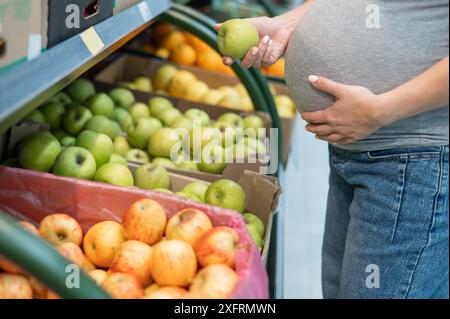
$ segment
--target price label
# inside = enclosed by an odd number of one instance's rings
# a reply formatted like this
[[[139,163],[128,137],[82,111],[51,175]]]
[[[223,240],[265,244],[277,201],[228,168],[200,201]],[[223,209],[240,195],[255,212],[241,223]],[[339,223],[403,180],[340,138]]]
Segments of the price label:
[[[138,4],[138,6],[139,10],[145,22],[151,20],[152,16],[152,14],[147,2],[145,1],[143,1]]]
[[[103,42],[94,28],[93,26],[82,33],[81,34],[80,36],[82,40],[86,46],[93,56],[97,55],[104,47],[104,43]]]

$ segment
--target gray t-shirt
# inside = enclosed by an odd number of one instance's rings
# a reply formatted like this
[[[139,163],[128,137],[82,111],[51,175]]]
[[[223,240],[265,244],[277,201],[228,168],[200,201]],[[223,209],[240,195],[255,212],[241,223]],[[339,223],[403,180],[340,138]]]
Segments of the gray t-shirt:
[[[365,86],[377,94],[389,91],[422,73],[433,65],[449,55],[449,0],[316,0],[315,4],[302,17],[290,42],[286,57],[287,64],[286,71],[287,83],[300,111],[313,111],[325,108],[333,104],[334,98],[313,88],[308,81],[309,75],[320,75],[345,84]],[[337,146],[352,151],[369,151],[414,146],[448,145],[449,141],[449,106],[444,106],[435,110],[402,120],[381,129],[365,139],[353,144]],[[377,7],[380,13],[378,22],[376,17]]]

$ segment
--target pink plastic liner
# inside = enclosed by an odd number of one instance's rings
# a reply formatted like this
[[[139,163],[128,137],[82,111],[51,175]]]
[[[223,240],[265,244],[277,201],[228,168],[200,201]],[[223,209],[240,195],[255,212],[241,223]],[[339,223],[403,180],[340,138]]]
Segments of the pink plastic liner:
[[[143,198],[150,198],[159,202],[169,218],[181,210],[189,207],[199,209],[208,215],[214,226],[230,226],[240,234],[240,246],[236,258],[236,271],[241,279],[230,299],[268,299],[268,277],[258,251],[246,229],[245,223],[241,215],[236,212],[199,203],[167,194],[133,188],[126,188],[100,183],[60,177],[54,175],[15,168],[0,167],[0,209],[8,213],[19,220],[25,220],[37,225],[45,216],[55,213],[64,213],[72,216],[79,221],[85,233],[93,225],[101,221],[110,220],[121,222],[122,216],[133,202]]]

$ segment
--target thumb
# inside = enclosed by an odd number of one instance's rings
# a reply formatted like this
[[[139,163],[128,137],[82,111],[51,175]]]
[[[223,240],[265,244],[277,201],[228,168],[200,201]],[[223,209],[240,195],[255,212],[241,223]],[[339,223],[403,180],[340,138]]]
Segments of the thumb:
[[[315,75],[310,75],[308,79],[313,86],[320,90],[330,94],[336,97],[340,97],[343,90],[344,85],[340,83],[335,82],[326,78],[317,76]]]

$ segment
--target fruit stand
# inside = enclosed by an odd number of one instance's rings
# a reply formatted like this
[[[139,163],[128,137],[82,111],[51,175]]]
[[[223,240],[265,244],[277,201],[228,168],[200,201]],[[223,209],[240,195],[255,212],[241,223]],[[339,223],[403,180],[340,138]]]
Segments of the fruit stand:
[[[282,269],[279,264],[282,251],[282,201],[278,199],[283,180],[283,161],[271,176],[262,176],[237,165],[227,169],[220,169],[218,175],[212,176],[210,167],[199,172],[181,170],[177,167],[167,169],[172,189],[161,186],[149,188],[134,183],[112,186],[100,182],[111,183],[111,177],[105,166],[112,162],[112,154],[105,162],[96,156],[96,133],[85,133],[98,130],[104,124],[95,109],[96,99],[114,102],[109,117],[113,116],[113,109],[124,102],[124,88],[114,87],[118,83],[100,83],[98,75],[130,52],[130,44],[157,21],[168,23],[197,37],[215,50],[219,51],[213,20],[188,7],[167,0],[159,1],[132,1],[125,8],[115,8],[110,17],[50,48],[46,49],[34,59],[0,69],[0,162],[8,161],[13,147],[19,147],[21,168],[0,167],[0,255],[17,265],[60,297],[94,299],[111,297],[84,272],[80,272],[80,286],[84,289],[68,289],[66,268],[72,263],[46,241],[31,234],[18,225],[13,218],[39,224],[43,217],[59,212],[64,212],[78,220],[84,232],[89,232],[95,223],[114,219],[120,221],[129,207],[141,198],[148,198],[159,203],[170,218],[186,209],[197,209],[205,213],[215,227],[230,227],[240,234],[240,249],[237,253],[235,269],[241,280],[231,297],[240,298],[264,298],[277,296],[282,284]],[[67,178],[67,169],[60,158],[52,162],[53,174],[49,174],[50,166],[40,172],[23,170],[36,164],[31,150],[36,138],[59,141],[57,156],[76,144],[94,154],[92,162],[103,168],[77,177],[95,181],[84,181],[74,178]],[[267,127],[281,130],[285,122],[279,117],[276,104],[267,79],[256,69],[247,70],[234,63],[232,69],[245,89],[254,107],[254,113],[241,113],[242,117],[260,116]],[[185,191],[188,184],[200,181],[210,188],[225,178],[242,187],[247,194],[247,201],[237,207],[217,208],[212,199],[202,204]],[[241,216],[237,212],[263,210],[262,218],[268,233],[262,239],[264,264]],[[149,146],[149,154],[135,151],[133,159],[127,157],[124,166],[128,168],[136,181],[136,171],[145,167],[132,162],[142,156],[150,156],[163,162],[168,153],[157,146]],[[92,114],[83,122],[84,132],[69,120],[72,115],[77,121],[86,113],[79,113],[80,105],[64,104],[61,99],[66,96],[89,103]],[[225,110],[209,112],[206,104],[203,109],[199,106],[192,115],[207,113],[207,121],[219,121],[220,117],[242,118]],[[137,90],[127,90],[134,100],[125,107],[149,101],[161,101],[162,96],[146,94]],[[278,135],[277,157],[286,158],[283,147],[288,147],[282,133]],[[180,115],[179,109],[188,112],[187,102],[167,97]],[[147,110],[137,107],[130,111],[135,123],[148,124],[138,119]],[[78,86],[92,87],[91,101],[79,96]],[[168,131],[172,121],[168,116],[158,118]],[[119,114],[116,114],[118,131],[125,130]],[[45,117],[44,123],[37,121],[37,108]],[[164,188],[175,195],[156,192],[154,188]],[[128,131],[129,142],[139,146],[139,141],[131,140],[132,132]],[[61,112],[56,124],[48,119]],[[118,144],[121,140],[111,132],[111,140]],[[268,202],[258,203],[257,196],[268,198]],[[50,107],[48,101],[54,104],[63,103],[64,107]],[[67,156],[79,157],[85,153],[67,153]],[[80,75],[89,76],[90,81],[81,79]],[[135,149],[145,148],[149,140],[148,136],[143,146]],[[164,236],[169,236],[167,228]],[[142,189],[126,187],[137,186]]]

